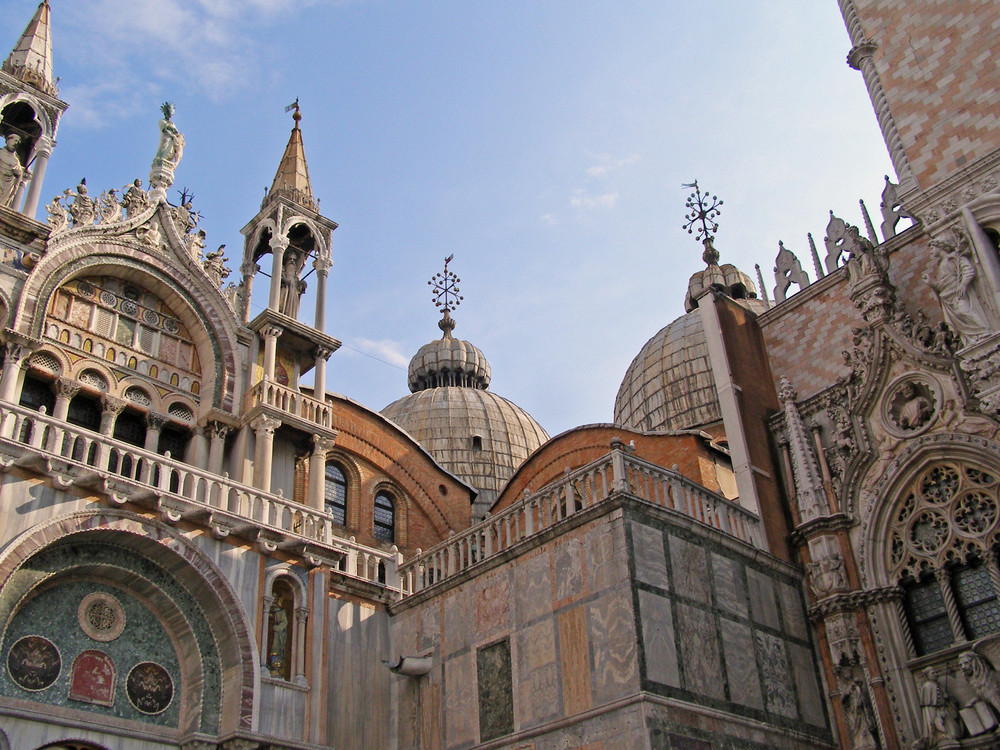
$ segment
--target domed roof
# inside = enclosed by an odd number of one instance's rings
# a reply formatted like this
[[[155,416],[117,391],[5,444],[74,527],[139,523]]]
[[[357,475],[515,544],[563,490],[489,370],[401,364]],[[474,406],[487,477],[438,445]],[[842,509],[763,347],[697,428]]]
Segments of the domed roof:
[[[491,374],[490,365],[481,351],[469,342],[452,337],[448,328],[444,337],[422,346],[411,360],[408,369],[408,383],[410,391],[414,393],[429,388],[451,386],[459,386],[486,389],[489,385]]]
[[[697,308],[697,297],[705,290],[711,287],[723,292],[745,307],[758,314],[766,309],[763,302],[756,299],[756,288],[749,276],[730,264],[717,265],[718,255],[709,239],[703,256],[708,266],[691,276],[685,300],[686,314],[660,330],[644,345],[627,370],[615,401],[614,423],[638,431],[654,431],[688,429],[718,421],[721,416],[701,315]]]
[[[528,413],[508,400],[484,389],[458,386],[446,386],[417,391],[394,402],[382,410],[382,414],[403,428],[429,452],[441,466],[480,491],[476,506],[489,507],[507,481],[528,456],[548,439],[547,433]]]

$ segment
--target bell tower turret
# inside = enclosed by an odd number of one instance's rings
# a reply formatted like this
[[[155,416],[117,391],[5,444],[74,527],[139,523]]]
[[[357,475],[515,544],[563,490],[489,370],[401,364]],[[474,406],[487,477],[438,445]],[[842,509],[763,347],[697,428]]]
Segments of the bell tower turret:
[[[55,143],[55,137],[59,119],[68,106],[58,98],[57,79],[53,79],[50,10],[48,0],[44,0],[39,6],[17,43],[0,68],[0,135],[3,141],[0,150],[0,205],[34,219],[38,206],[44,174]]]

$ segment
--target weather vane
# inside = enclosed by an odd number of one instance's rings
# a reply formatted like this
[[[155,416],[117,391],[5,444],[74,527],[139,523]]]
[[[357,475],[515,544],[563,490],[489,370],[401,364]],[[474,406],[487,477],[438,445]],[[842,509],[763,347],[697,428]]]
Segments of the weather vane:
[[[464,298],[458,294],[460,290],[458,285],[462,280],[448,268],[448,264],[454,259],[454,253],[444,260],[444,271],[436,274],[427,283],[432,286],[433,291],[432,298],[436,307],[440,309],[447,317],[450,312],[456,309]]]
[[[682,184],[686,188],[694,188],[695,192],[690,195],[685,204],[690,211],[685,217],[686,221],[682,228],[687,230],[689,234],[695,234],[697,239],[701,241],[705,248],[703,255],[705,262],[710,265],[717,263],[719,256],[713,245],[714,233],[718,231],[719,226],[715,221],[724,202],[715,196],[701,193],[697,180],[690,184]]]

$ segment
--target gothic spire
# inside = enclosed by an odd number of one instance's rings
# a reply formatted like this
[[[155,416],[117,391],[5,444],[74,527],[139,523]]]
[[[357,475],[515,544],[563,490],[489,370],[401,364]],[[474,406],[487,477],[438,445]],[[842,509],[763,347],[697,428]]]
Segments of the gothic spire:
[[[52,57],[50,8],[48,0],[43,0],[14,48],[3,64],[3,70],[49,95],[56,96],[58,92],[52,73]]]
[[[282,195],[305,207],[315,211],[318,207],[312,192],[300,126],[301,116],[298,100],[286,109],[293,110],[294,125],[270,190],[268,194],[268,199],[278,195]]]

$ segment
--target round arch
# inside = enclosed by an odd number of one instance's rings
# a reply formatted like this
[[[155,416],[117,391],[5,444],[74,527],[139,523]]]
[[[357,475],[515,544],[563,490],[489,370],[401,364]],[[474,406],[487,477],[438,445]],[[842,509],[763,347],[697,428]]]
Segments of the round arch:
[[[17,586],[17,574],[27,562],[40,553],[73,541],[113,544],[161,567],[201,605],[202,615],[206,621],[219,659],[221,679],[217,731],[221,734],[238,730],[254,730],[256,726],[257,700],[259,680],[257,649],[243,606],[228,580],[209,558],[190,541],[169,526],[121,509],[103,508],[78,512],[54,518],[25,532],[11,542],[0,556],[0,624],[9,622],[21,600],[22,596],[2,596],[8,586]],[[186,725],[179,727],[183,731],[196,731],[200,716],[189,710]],[[178,622],[179,612],[171,612],[165,614]],[[154,603],[164,603],[164,599],[152,593]]]
[[[405,494],[395,483],[387,479],[382,479],[373,486],[371,492],[371,500],[373,507],[373,526],[372,533],[375,534],[374,515],[376,500],[381,494],[387,496],[392,503],[393,523],[393,540],[389,543],[401,547],[406,546],[408,539]]]
[[[143,251],[121,237],[94,237],[90,229],[60,245],[58,241],[32,270],[25,284],[10,327],[28,336],[40,338],[49,301],[57,289],[75,278],[97,275],[106,275],[137,283],[162,299],[178,317],[192,334],[205,379],[203,411],[207,413],[212,408],[231,411],[238,397],[237,356],[237,326],[235,315],[218,290],[212,290],[208,278],[199,279],[165,258],[163,264],[151,264]]]

